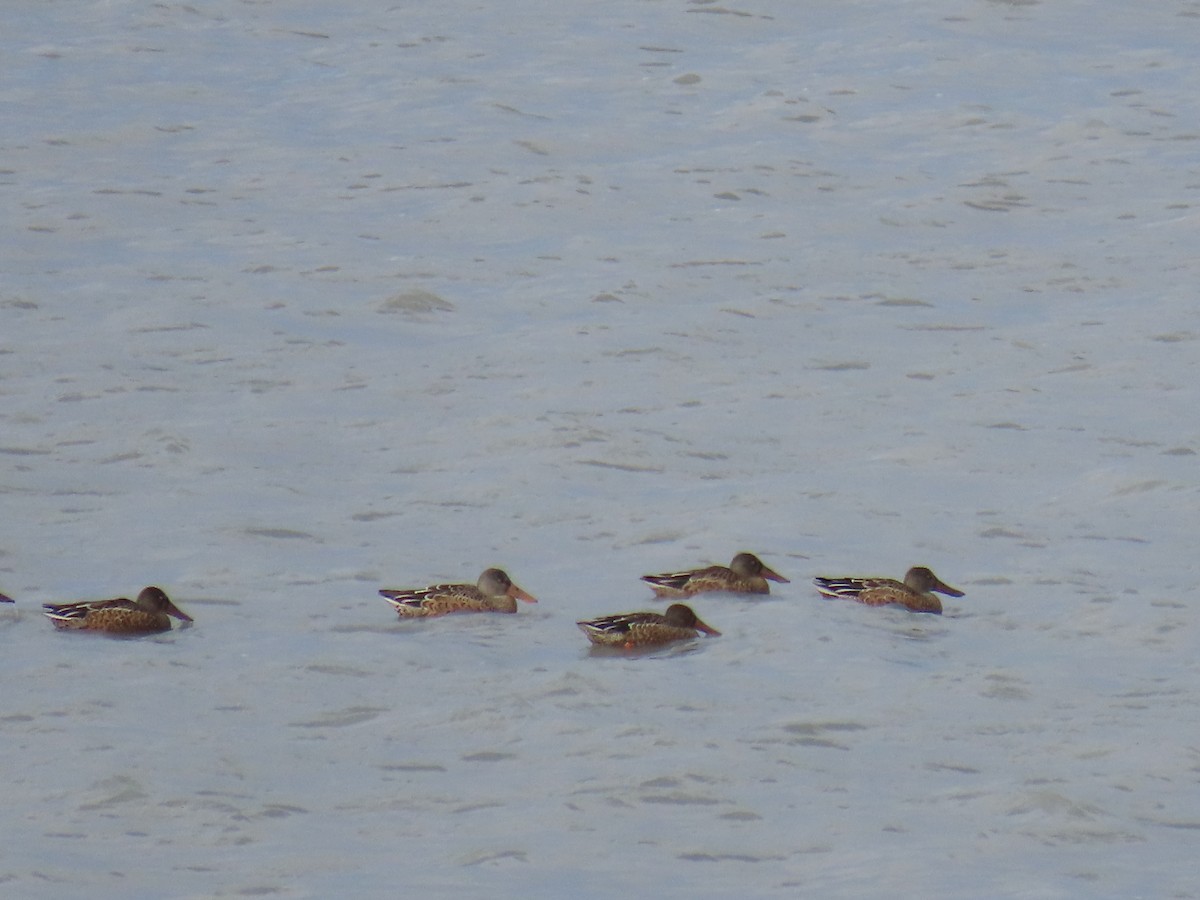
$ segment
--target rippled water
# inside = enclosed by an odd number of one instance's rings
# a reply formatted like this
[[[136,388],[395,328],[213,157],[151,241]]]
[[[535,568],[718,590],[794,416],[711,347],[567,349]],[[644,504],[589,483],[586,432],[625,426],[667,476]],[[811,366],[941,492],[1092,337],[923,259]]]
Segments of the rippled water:
[[[0,823],[0,885],[17,897],[521,895],[1194,897],[1198,719],[1192,527],[1197,511],[1197,129],[1196,4],[641,2],[546,4],[10,4],[0,42],[0,193],[7,209],[0,254],[0,588],[19,602],[0,611],[6,677],[0,735],[10,778]],[[694,606],[723,636],[633,657],[590,652],[575,619],[656,606],[637,575],[727,560],[750,549],[791,580],[767,598],[702,597]],[[132,593],[159,583],[197,622],[166,635],[126,641],[54,632],[38,603]],[[515,615],[400,623],[375,590],[473,578],[497,564],[542,602]],[[940,619],[819,599],[813,575],[899,574],[920,562],[966,592]]]

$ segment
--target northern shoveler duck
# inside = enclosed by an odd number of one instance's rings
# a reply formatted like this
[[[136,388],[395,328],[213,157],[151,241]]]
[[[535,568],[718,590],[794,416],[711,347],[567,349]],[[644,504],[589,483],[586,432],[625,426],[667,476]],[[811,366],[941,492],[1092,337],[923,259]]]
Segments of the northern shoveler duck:
[[[686,605],[677,603],[669,606],[664,614],[649,612],[625,613],[576,622],[592,643],[607,646],[617,646],[629,649],[642,646],[651,646],[695,638],[698,631],[714,636],[720,636],[719,632],[700,620],[692,609]]]
[[[679,572],[642,576],[642,580],[651,585],[657,597],[664,598],[687,597],[698,593],[719,591],[752,594],[769,594],[768,580],[780,583],[790,583],[787,579],[770,569],[756,555],[749,553],[738,553],[728,567],[716,565],[705,568]]]
[[[932,592],[936,591],[952,597],[963,597],[963,592],[944,584],[928,567],[912,567],[906,574],[903,582],[887,578],[837,577],[816,577],[814,582],[819,592],[825,597],[850,599],[872,606],[895,604],[901,605],[915,612],[942,613],[942,603]]]
[[[177,608],[159,587],[150,586],[142,589],[135,602],[125,598],[44,605],[45,614],[57,628],[94,630],[112,633],[128,634],[160,632],[171,629],[170,616],[192,623],[192,618]]]
[[[482,573],[476,585],[466,584],[440,584],[421,589],[383,589],[378,592],[394,607],[401,618],[440,616],[457,612],[490,612],[515,613],[517,599],[529,603],[537,603],[535,598],[514,584],[505,571],[490,567]]]

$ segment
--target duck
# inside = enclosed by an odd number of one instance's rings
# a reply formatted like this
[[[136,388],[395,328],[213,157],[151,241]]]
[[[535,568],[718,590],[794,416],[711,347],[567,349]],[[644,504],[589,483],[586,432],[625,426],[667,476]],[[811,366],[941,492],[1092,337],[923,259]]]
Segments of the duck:
[[[481,574],[476,584],[441,584],[419,589],[382,589],[378,592],[391,604],[401,618],[441,616],[458,612],[488,612],[515,613],[517,609],[516,600],[536,604],[536,598],[519,588],[503,569],[489,568]]]
[[[743,551],[735,556],[728,567],[715,565],[704,568],[678,572],[642,576],[641,580],[650,584],[656,597],[665,598],[689,597],[699,593],[716,591],[749,594],[769,594],[768,580],[780,583],[790,583],[788,579],[769,568],[754,554]]]
[[[653,612],[638,612],[617,614],[576,622],[579,627],[593,644],[631,649],[637,647],[660,645],[682,640],[689,640],[697,637],[697,631],[713,636],[719,636],[720,632],[703,622],[689,606],[678,602],[668,607],[664,614]]]
[[[944,583],[928,567],[917,566],[909,569],[902,582],[889,578],[867,577],[816,577],[813,582],[824,597],[850,599],[870,606],[901,605],[912,611],[942,615],[942,602],[934,595],[935,591],[951,597],[963,597],[963,592]]]
[[[132,601],[126,598],[43,605],[44,613],[57,628],[91,630],[119,634],[132,634],[162,632],[172,629],[170,616],[189,623],[194,620],[177,607],[160,587],[148,586],[139,593],[137,599]]]

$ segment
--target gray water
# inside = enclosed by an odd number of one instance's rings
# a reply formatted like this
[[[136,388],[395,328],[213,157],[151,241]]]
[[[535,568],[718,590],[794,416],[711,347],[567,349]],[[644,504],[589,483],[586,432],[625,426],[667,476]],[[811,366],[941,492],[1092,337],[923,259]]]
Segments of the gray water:
[[[429,896],[1194,897],[1200,762],[1194,544],[1197,432],[1198,3],[648,3],[449,3],[8,3],[0,36],[0,276],[0,589],[19,601],[0,615],[5,664],[0,749],[10,775],[0,823],[0,886],[18,897]],[[575,619],[657,606],[638,575],[728,560],[749,549],[792,580],[763,599],[706,596],[694,606],[723,635],[632,658],[591,653]],[[159,583],[197,622],[167,635],[124,641],[53,631],[38,604],[132,593]],[[375,590],[473,578],[497,564],[542,602],[516,614],[400,623]],[[920,562],[966,592],[939,619],[818,599],[813,575],[898,574]]]

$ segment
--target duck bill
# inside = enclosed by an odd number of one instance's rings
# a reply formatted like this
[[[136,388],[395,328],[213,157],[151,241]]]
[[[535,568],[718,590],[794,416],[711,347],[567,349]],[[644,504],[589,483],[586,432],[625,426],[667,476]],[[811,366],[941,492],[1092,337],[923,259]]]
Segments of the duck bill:
[[[510,586],[507,592],[509,596],[527,603],[538,603],[537,599],[514,584]]]
[[[768,567],[764,566],[761,574],[763,578],[779,583],[790,583],[789,579],[782,576]]]
[[[719,631],[713,628],[702,621],[697,619],[693,627],[711,636],[720,636],[721,634]]]
[[[946,595],[953,597],[960,597],[964,596],[964,592],[949,586],[939,580],[938,579],[932,589]]]
[[[171,602],[168,601],[168,604],[164,611],[168,614],[186,622],[193,622],[194,620]]]

